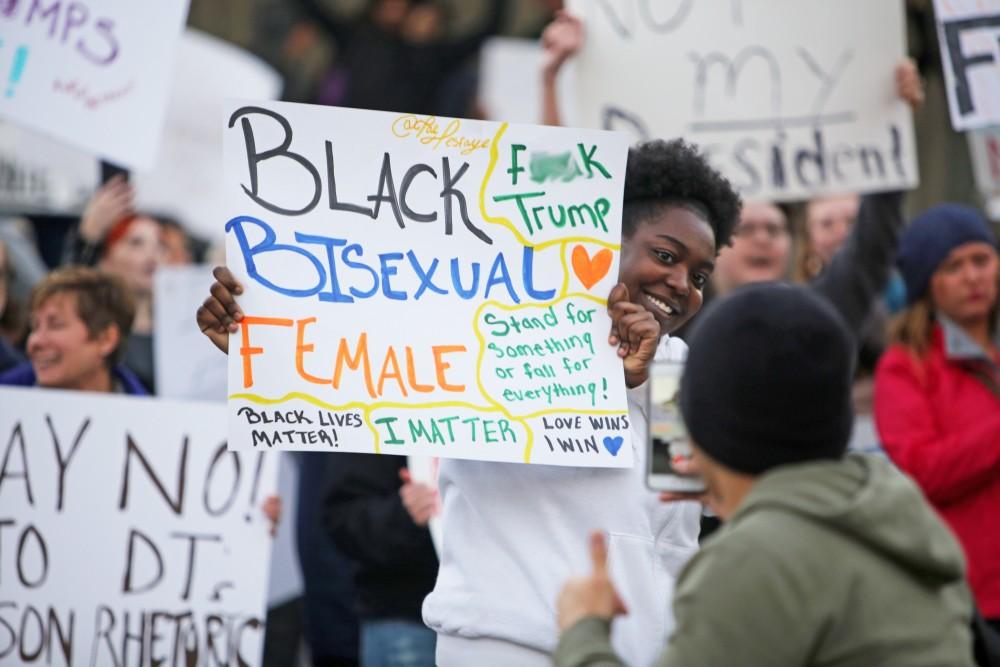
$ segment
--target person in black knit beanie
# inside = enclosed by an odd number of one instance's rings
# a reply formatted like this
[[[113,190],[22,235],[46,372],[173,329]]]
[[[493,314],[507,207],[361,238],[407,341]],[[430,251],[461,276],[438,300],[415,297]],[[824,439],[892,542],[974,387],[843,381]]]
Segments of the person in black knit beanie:
[[[972,604],[961,547],[915,485],[884,458],[846,452],[852,421],[850,391],[855,354],[853,336],[830,302],[806,287],[772,283],[739,288],[706,309],[695,331],[681,383],[680,407],[694,450],[694,462],[707,485],[706,501],[725,523],[683,567],[672,595],[676,625],[655,665],[807,667],[836,664],[846,667],[929,664],[973,667]],[[556,602],[561,635],[554,659],[555,667],[622,666],[610,643],[612,620],[626,609],[615,588],[604,533],[591,534],[592,575],[568,580]]]
[[[706,339],[690,347],[683,378],[697,378],[682,382],[680,405],[686,426],[695,442],[713,459],[736,471],[756,475],[778,465],[811,460],[840,458],[845,452],[852,428],[853,416],[850,394],[855,359],[854,338],[831,303],[807,289],[776,283],[741,288],[739,298],[707,310],[694,331]]]

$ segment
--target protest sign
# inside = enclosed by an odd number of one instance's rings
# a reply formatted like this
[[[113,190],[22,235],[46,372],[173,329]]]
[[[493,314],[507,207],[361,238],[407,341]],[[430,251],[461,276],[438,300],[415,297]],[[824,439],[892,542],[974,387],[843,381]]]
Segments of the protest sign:
[[[870,0],[770,0],[766,2],[672,0],[656,3],[646,0],[574,0],[569,7],[585,20],[585,43],[578,56],[576,107],[583,125],[628,131],[635,139],[682,137],[699,145],[747,199],[795,200],[821,194],[911,187],[918,182],[911,113],[895,92],[894,68],[905,55],[903,4]]]
[[[274,490],[277,458],[273,454],[228,452],[225,445],[225,409],[217,406],[50,390],[0,388],[0,541],[0,664],[92,665],[207,664],[260,665],[270,539],[260,504]]]
[[[246,289],[239,302],[246,316],[230,340],[229,373],[231,447],[384,453],[565,465],[626,467],[633,461],[621,362],[607,341],[610,325],[605,299],[617,279],[626,142],[620,134],[276,103],[249,103],[233,106],[225,136],[228,262]]]
[[[1000,221],[1000,126],[971,131],[966,134],[978,191],[983,200],[986,211],[991,220]]]
[[[33,0],[29,2],[6,2],[0,10],[0,72],[5,72],[0,100],[0,117],[77,146],[107,160],[134,168],[146,168],[152,164],[160,138],[173,51],[187,14],[188,0],[144,3],[121,0],[94,0],[66,2],[59,0]]]
[[[0,124],[0,211],[19,213],[37,213],[59,215],[79,215],[98,184],[99,164],[95,158],[42,135],[6,122]]]
[[[271,456],[279,456],[277,494],[282,500],[281,518],[274,537],[271,553],[271,566],[268,584],[268,608],[276,607],[287,603],[301,596],[303,592],[303,579],[297,553],[296,536],[298,520],[298,503],[299,467],[291,454],[276,453]]]
[[[153,352],[158,395],[170,398],[225,401],[227,394],[227,358],[200,331],[194,324],[194,315],[205,299],[214,280],[210,266],[184,266],[180,267],[160,267],[154,275],[154,321]]]
[[[934,5],[952,125],[958,132],[1000,124],[1000,0],[934,0]]]

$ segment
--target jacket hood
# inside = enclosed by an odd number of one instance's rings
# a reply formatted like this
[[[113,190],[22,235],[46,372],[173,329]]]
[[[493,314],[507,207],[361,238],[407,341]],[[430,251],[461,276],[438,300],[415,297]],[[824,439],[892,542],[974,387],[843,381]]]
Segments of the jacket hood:
[[[924,579],[937,582],[946,582],[964,578],[965,565],[961,550],[952,535],[927,502],[913,482],[883,458],[850,453],[842,460],[803,463],[778,467],[761,476],[732,518],[734,522],[762,509],[787,511],[834,529]]]

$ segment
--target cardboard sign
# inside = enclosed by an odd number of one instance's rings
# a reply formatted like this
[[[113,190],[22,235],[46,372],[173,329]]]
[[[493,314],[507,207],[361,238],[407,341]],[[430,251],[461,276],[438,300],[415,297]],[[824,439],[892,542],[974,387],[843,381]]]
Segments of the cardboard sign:
[[[984,202],[988,216],[995,221],[1000,220],[1000,126],[985,129],[970,131],[967,136],[973,168],[976,180],[977,188]]]
[[[605,299],[617,280],[626,142],[620,134],[274,103],[234,104],[225,134],[228,262],[247,290],[240,300],[245,316],[238,334],[230,336],[229,398],[231,446],[238,448],[366,452],[580,466],[630,466],[632,455],[621,361],[607,342],[610,325]]]
[[[5,2],[0,13],[0,116],[79,147],[112,162],[139,169],[151,166],[160,139],[174,49],[187,14],[188,0],[169,0],[151,3],[127,0],[35,0]]]
[[[277,494],[282,500],[281,518],[274,537],[271,555],[271,566],[268,584],[268,607],[279,606],[301,596],[303,592],[303,579],[298,557],[296,540],[298,504],[299,467],[293,458],[294,455],[278,453],[272,456],[279,456],[278,487]]]
[[[1000,124],[1000,0],[934,0],[952,126],[957,130],[962,131]]]
[[[214,280],[211,266],[185,266],[181,267],[159,267],[154,276],[154,358],[158,395],[171,398],[225,402],[227,395],[227,358],[193,324],[195,313],[209,294],[210,287]]]
[[[261,664],[264,610],[271,538],[259,505],[275,489],[277,456],[226,451],[224,407],[53,390],[0,388],[0,537],[4,547],[0,555],[0,664],[92,665]]]
[[[747,199],[795,200],[826,193],[875,191],[911,187],[918,183],[911,115],[895,91],[894,67],[905,55],[903,3],[862,0],[770,0],[766,2],[673,0],[657,3],[646,0],[574,0],[569,7],[585,21],[586,39],[578,58],[576,107],[584,126],[628,131],[635,139],[682,137],[699,145]]]

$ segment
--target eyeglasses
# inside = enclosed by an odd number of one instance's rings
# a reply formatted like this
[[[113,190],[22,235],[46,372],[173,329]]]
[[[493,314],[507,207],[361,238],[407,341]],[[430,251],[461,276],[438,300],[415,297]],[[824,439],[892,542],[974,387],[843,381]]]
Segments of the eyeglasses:
[[[778,223],[739,223],[734,230],[732,235],[743,238],[751,238],[759,231],[763,231],[766,236],[769,240],[775,240],[789,233],[785,225]]]

